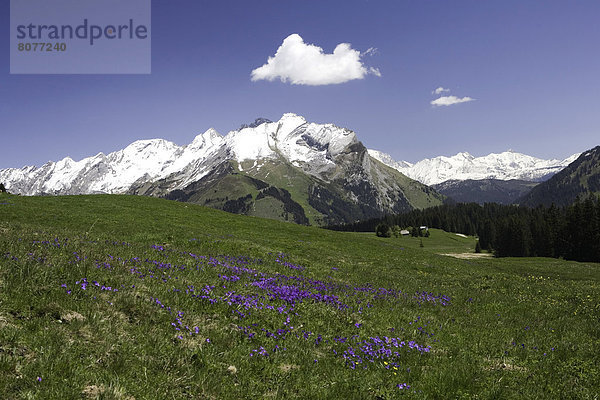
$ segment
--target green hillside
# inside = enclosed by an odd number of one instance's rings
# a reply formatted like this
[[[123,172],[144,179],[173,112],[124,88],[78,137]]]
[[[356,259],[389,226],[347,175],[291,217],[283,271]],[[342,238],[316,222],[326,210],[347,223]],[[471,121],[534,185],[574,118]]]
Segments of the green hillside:
[[[439,205],[444,202],[445,197],[429,187],[409,178],[369,156],[366,148],[358,142],[324,168],[318,172],[309,173],[300,166],[292,164],[282,156],[276,159],[249,160],[239,163],[230,160],[221,162],[200,179],[172,190],[178,177],[172,177],[153,182],[137,183],[129,190],[128,194],[147,195],[202,205],[232,213],[272,219],[306,225],[326,226],[345,223]],[[317,167],[304,165],[308,169]]]
[[[483,204],[488,203],[511,204],[529,192],[540,183],[513,179],[514,180],[485,179],[480,180],[466,180],[462,181],[456,180],[450,180],[432,186],[435,190],[459,203],[474,203]]]
[[[481,398],[594,398],[600,385],[600,326],[600,265],[537,258],[515,259],[461,258],[472,254],[476,239],[432,229],[430,238],[378,238],[373,234],[336,232],[255,217],[234,215],[197,205],[140,196],[101,196],[27,197],[0,195],[0,392],[3,398],[75,399],[98,398],[117,399],[366,398],[462,399]]]
[[[565,206],[574,203],[577,197],[584,198],[592,194],[600,194],[600,145],[590,150],[583,152],[579,158],[548,180],[535,187],[528,193],[515,202],[519,204],[534,207],[541,205],[549,206],[552,204],[559,206]]]

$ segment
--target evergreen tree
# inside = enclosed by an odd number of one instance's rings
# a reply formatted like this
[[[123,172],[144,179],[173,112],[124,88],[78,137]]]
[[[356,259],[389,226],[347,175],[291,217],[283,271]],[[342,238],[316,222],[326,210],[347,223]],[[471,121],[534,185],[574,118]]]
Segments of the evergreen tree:
[[[595,257],[597,242],[596,238],[597,238],[598,227],[596,225],[596,214],[595,203],[593,197],[589,197],[582,203],[582,214],[583,224],[580,229],[581,233],[581,254],[579,259],[586,261],[592,261]]]
[[[380,223],[376,228],[376,235],[379,237],[383,237],[390,238],[392,233],[390,227],[385,223]]]
[[[414,237],[418,237],[419,235],[419,229],[415,226],[413,226],[411,232],[411,236]]]
[[[7,192],[5,187],[3,183],[0,183],[0,193],[5,193]]]
[[[488,250],[492,250],[495,248],[496,236],[496,229],[494,223],[490,219],[486,219],[482,229],[479,233],[479,241],[482,248]]]

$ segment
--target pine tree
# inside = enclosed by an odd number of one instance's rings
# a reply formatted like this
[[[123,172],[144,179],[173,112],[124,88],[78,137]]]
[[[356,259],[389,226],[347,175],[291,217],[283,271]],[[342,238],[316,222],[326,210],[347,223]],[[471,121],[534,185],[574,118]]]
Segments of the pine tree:
[[[379,237],[384,237],[388,238],[391,237],[391,230],[389,226],[385,223],[380,223],[376,228],[376,235]]]
[[[490,219],[486,219],[483,225],[483,228],[479,236],[482,248],[488,250],[494,250],[496,243],[496,228],[494,223]]]
[[[0,183],[0,193],[7,193],[6,189],[3,183]]]

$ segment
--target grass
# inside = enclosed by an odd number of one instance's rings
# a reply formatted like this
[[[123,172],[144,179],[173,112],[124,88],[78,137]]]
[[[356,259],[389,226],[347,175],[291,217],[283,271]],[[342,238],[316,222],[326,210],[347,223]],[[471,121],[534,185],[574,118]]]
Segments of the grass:
[[[432,229],[431,238],[414,239],[336,232],[263,219],[233,215],[198,206],[144,197],[114,196],[23,197],[2,195],[0,199],[0,392],[5,399],[115,398],[119,399],[210,398],[416,398],[421,399],[522,398],[593,399],[598,397],[600,332],[600,265],[549,259],[460,259],[440,254],[471,252],[475,240]]]

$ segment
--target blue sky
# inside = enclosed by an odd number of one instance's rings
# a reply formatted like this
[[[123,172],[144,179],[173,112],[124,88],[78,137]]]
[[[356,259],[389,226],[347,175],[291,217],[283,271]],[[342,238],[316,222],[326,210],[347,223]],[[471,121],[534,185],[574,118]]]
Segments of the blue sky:
[[[236,1],[152,0],[152,73],[148,75],[10,75],[9,1],[1,2],[0,21],[4,33],[0,42],[0,168],[38,165],[68,156],[76,159],[117,150],[138,139],[164,138],[183,145],[212,126],[223,134],[261,116],[275,120],[286,112],[295,112],[314,122],[330,122],[354,130],[365,146],[390,153],[395,158],[409,161],[466,151],[478,156],[509,149],[544,158],[563,158],[600,144],[600,2],[596,1],[340,1]],[[361,78],[335,84],[293,84],[293,76],[283,83],[277,74],[273,80],[251,80],[252,71],[264,65],[292,33],[300,36],[305,44],[318,46],[329,55],[341,43],[350,43],[348,57],[359,54],[355,61],[368,72]],[[447,106],[431,105],[436,98],[451,96],[473,100]],[[437,94],[431,92],[440,87],[451,90]]]

